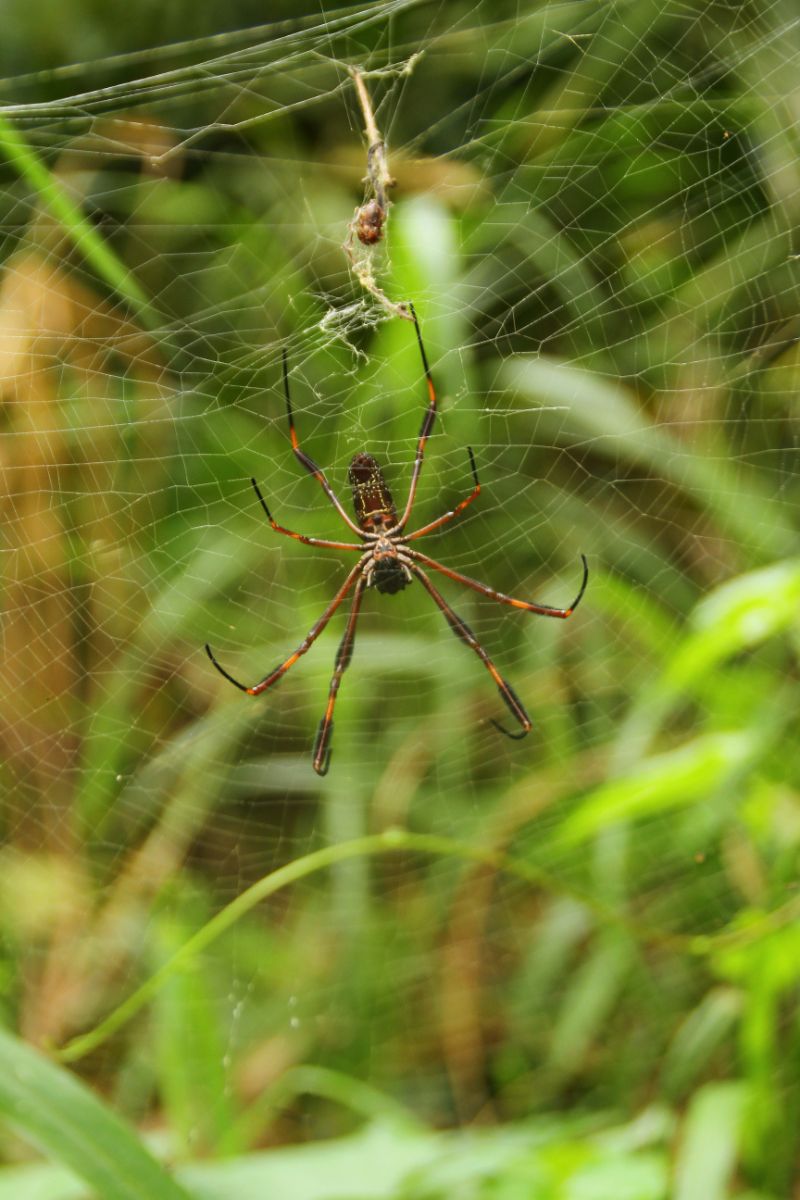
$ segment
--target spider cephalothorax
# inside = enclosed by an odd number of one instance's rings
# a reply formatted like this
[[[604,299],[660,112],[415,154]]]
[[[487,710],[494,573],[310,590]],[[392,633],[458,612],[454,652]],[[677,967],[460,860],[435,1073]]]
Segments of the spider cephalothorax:
[[[505,704],[521,727],[519,734],[511,734],[495,721],[495,726],[510,737],[525,737],[532,725],[525,708],[466,623],[458,616],[433,584],[423,567],[428,567],[496,601],[524,611],[565,620],[574,612],[584,593],[588,578],[588,565],[582,554],[583,578],[578,594],[569,607],[561,608],[512,598],[437,562],[408,545],[457,517],[481,492],[472,448],[467,447],[474,483],[473,490],[450,511],[410,533],[404,533],[414,504],[426,444],[436,415],[437,399],[414,307],[410,305],[427,385],[429,400],[420,431],[406,505],[400,518],[380,467],[370,454],[362,452],[353,457],[348,473],[358,525],[347,514],[320,467],[300,449],[290,399],[287,361],[284,354],[284,381],[292,451],[306,470],[314,476],[348,528],[357,536],[359,542],[341,542],[302,535],[276,524],[255,479],[251,481],[272,529],[311,546],[359,552],[359,558],[334,597],[297,649],[260,681],[249,687],[236,680],[217,662],[208,644],[205,651],[218,671],[235,686],[251,695],[259,695],[278,681],[311,646],[351,590],[353,594],[351,610],[337,655],[325,713],[320,723],[313,752],[313,767],[321,776],[329,768],[334,706],[343,674],[351,659],[358,617],[364,589],[373,586],[380,593],[395,594],[417,578],[440,609],[453,633],[473,650],[491,675]]]

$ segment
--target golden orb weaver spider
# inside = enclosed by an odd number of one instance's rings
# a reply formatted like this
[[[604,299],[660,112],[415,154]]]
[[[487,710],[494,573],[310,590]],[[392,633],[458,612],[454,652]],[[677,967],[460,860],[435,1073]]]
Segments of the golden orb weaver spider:
[[[334,710],[342,677],[351,660],[364,589],[373,586],[380,593],[395,594],[417,578],[441,611],[454,634],[474,651],[497,685],[501,697],[522,729],[514,735],[492,719],[492,723],[509,738],[522,738],[531,730],[531,721],[522,703],[464,620],[456,614],[431,581],[423,566],[434,570],[502,604],[544,616],[565,619],[572,615],[583,597],[588,579],[588,563],[582,553],[583,577],[577,596],[566,609],[513,598],[458,572],[417,551],[408,544],[453,520],[477,498],[481,490],[472,448],[467,448],[474,484],[471,493],[443,515],[408,534],[403,531],[412,513],[426,445],[436,416],[437,398],[415,310],[409,303],[425,375],[429,400],[420,430],[407,501],[400,519],[380,466],[370,454],[361,451],[352,458],[348,472],[357,524],[349,517],[321,469],[299,446],[290,396],[287,357],[283,356],[283,374],[290,438],[294,454],[305,470],[315,477],[346,526],[357,536],[359,542],[342,542],[310,537],[285,528],[275,521],[255,479],[250,481],[272,529],[307,545],[360,553],[359,559],[331,601],[299,646],[282,662],[252,687],[239,682],[220,665],[208,644],[204,647],[215,668],[233,685],[255,697],[270,688],[308,651],[352,589],[353,597],[345,631],[336,656],[325,712],[318,729],[313,750],[313,769],[320,775],[326,774],[330,765]]]

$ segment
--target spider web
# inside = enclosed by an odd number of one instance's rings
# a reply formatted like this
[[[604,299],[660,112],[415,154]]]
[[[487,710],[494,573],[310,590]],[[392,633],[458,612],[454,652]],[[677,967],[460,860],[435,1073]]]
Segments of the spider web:
[[[225,30],[195,13],[165,38],[147,12],[136,31],[88,17],[76,46],[32,45],[21,13],[6,65],[0,340],[3,368],[4,756],[7,896],[36,887],[12,1001],[26,1035],[59,1041],[103,1015],[185,933],[264,873],[319,846],[398,825],[513,850],[555,881],[540,890],[433,861],[353,862],[305,884],[212,952],[206,965],[221,1017],[214,1060],[231,1095],[252,1095],[273,1078],[265,1045],[285,1064],[318,1060],[362,1075],[435,1120],[530,1112],[526,1090],[544,1062],[543,1107],[575,1088],[598,1107],[623,1092],[630,1106],[672,1053],[675,1011],[688,1020],[716,992],[669,954],[649,978],[643,955],[668,935],[716,934],[748,906],[768,909],[768,863],[796,851],[796,758],[778,751],[797,693],[787,637],[796,637],[796,437],[791,411],[797,371],[796,19],[786,7],[660,3],[443,4],[395,1],[298,16]],[[348,556],[300,545],[271,532],[249,484],[256,477],[278,522],[314,537],[342,537],[336,513],[292,456],[281,393],[281,352],[287,351],[299,440],[348,506],[347,463],[361,449],[376,455],[399,506],[405,499],[426,392],[412,325],[387,315],[350,269],[341,245],[364,189],[363,121],[348,69],[364,71],[396,181],[386,240],[371,256],[377,282],[392,301],[415,301],[440,401],[411,525],[433,520],[470,492],[470,445],[483,483],[477,503],[418,548],[499,590],[561,606],[576,594],[584,552],[592,572],[583,605],[569,622],[547,622],[441,583],[530,712],[535,731],[522,743],[501,738],[490,722],[508,717],[483,666],[452,634],[421,588],[365,597],[354,654],[337,702],[331,774],[318,780],[309,761],[346,608],[274,691],[252,701],[218,678],[202,651],[206,640],[234,676],[254,683],[298,645],[341,582]],[[656,932],[649,940],[621,936],[577,898],[580,888]],[[614,1069],[602,1046],[634,1020],[640,1061]],[[46,167],[49,191],[8,148],[12,130]],[[715,980],[721,990],[742,984],[730,963]]]

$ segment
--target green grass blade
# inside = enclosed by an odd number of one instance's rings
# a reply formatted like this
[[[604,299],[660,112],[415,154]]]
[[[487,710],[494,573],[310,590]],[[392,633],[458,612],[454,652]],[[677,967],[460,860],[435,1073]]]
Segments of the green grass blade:
[[[612,931],[596,945],[580,968],[575,972],[555,1022],[550,1053],[546,1068],[560,1076],[570,1077],[585,1068],[593,1045],[602,1044],[603,1032],[607,1027],[615,1006],[618,1002],[625,978],[632,965],[634,952],[632,943],[619,935],[618,931]]]
[[[59,1057],[66,1062],[77,1060],[102,1044],[152,1000],[176,971],[186,968],[198,954],[212,944],[262,901],[294,883],[350,859],[404,851],[484,863],[553,892],[565,892],[584,901],[601,921],[628,926],[632,923],[605,904],[564,885],[561,881],[531,864],[510,858],[491,849],[433,835],[411,833],[402,829],[390,828],[382,833],[328,846],[297,859],[261,878],[222,909],[185,942],[175,954],[107,1017],[90,1031],[73,1039],[59,1050]]]
[[[713,1056],[731,1035],[741,1017],[743,999],[739,990],[729,987],[715,987],[709,991],[678,1029],[664,1057],[662,1076],[662,1089],[669,1097],[675,1099],[686,1093],[694,1082],[709,1066]]]
[[[697,605],[690,619],[690,633],[672,653],[660,675],[640,693],[618,732],[615,769],[620,771],[646,753],[650,740],[675,706],[690,696],[727,660],[797,626],[800,607],[800,562],[792,559],[735,577],[709,592]]]
[[[602,374],[586,371],[554,358],[520,356],[504,365],[501,378],[518,404],[541,406],[537,415],[537,431],[565,446],[590,447],[594,453],[619,463],[649,470],[656,479],[665,479],[690,497],[698,507],[712,512],[722,531],[740,540],[761,556],[789,554],[795,547],[795,534],[778,505],[757,477],[722,459],[697,454],[666,427],[652,423],[638,402],[635,394],[620,382]]]
[[[708,1084],[696,1094],[689,1108],[684,1127],[681,1147],[677,1161],[674,1193],[675,1200],[723,1200],[730,1195],[729,1186],[736,1161],[745,1108],[746,1093],[742,1085],[735,1083]]]
[[[143,1146],[125,1123],[100,1102],[87,1087],[62,1068],[49,1061],[37,1051],[4,1031],[0,1031],[0,1115],[28,1140],[74,1171],[104,1200],[187,1200],[188,1193],[176,1184]]]
[[[226,1056],[230,1029],[226,1028],[222,1009],[215,994],[213,974],[203,959],[193,963],[193,969],[174,973],[159,996],[154,1011],[157,1052],[156,1070],[169,1128],[175,1130],[184,1155],[209,1155],[215,1157],[240,1152],[245,1148],[234,1133],[235,1103],[230,1085]],[[158,923],[158,957],[162,961],[172,956],[189,934],[188,924],[206,906],[193,895],[178,902],[178,912],[164,913]]]
[[[593,790],[563,824],[562,833],[565,842],[572,844],[581,842],[616,824],[685,807],[708,795],[728,773],[741,767],[755,751],[753,738],[743,731],[702,736],[672,750],[645,760],[628,776],[610,781]]]
[[[31,186],[51,213],[60,223],[74,245],[104,282],[129,303],[147,328],[154,329],[161,324],[146,296],[123,263],[116,256],[69,195],[62,183],[42,162],[11,123],[0,113],[0,151]]]

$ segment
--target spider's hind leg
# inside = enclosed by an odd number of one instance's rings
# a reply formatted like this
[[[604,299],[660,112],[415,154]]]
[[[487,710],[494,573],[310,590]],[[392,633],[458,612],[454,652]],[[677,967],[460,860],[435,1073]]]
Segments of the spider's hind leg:
[[[333,731],[333,715],[338,692],[343,674],[351,662],[357,623],[365,581],[363,574],[356,585],[346,628],[336,656],[334,671],[331,681],[326,709],[318,729],[314,747],[312,764],[317,774],[324,776],[328,772],[331,756],[330,743]]]
[[[516,739],[526,736],[532,727],[532,723],[523,705],[512,688],[503,678],[485,650],[465,621],[456,614],[431,582],[426,574],[417,566],[412,566],[412,571],[419,579],[443,614],[453,633],[470,647],[482,662],[492,677],[504,702],[521,727],[522,732],[518,734],[510,734],[495,721],[491,722],[502,732],[511,737]]]

